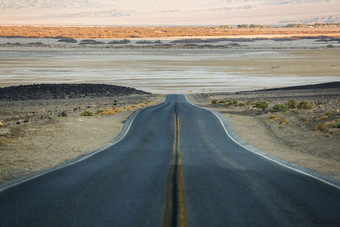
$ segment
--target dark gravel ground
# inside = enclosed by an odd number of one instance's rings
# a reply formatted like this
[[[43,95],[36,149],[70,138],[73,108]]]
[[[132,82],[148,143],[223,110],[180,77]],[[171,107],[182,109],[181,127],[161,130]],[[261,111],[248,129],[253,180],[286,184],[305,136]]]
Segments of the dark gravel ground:
[[[119,96],[130,95],[151,94],[134,88],[102,84],[36,84],[34,85],[27,85],[15,86],[0,88],[0,100],[13,101],[29,100],[54,99],[83,98],[106,97],[114,97]]]

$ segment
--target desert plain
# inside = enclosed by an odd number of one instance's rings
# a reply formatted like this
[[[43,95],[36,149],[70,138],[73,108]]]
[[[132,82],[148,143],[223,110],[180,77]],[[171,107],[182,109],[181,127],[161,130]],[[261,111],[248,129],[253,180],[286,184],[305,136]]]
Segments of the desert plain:
[[[174,40],[164,39],[160,40],[164,45],[146,43],[142,46],[136,43],[141,39],[132,40],[133,44],[117,46],[99,45],[60,44],[54,39],[12,39],[0,38],[0,90],[12,85],[19,92],[23,85],[44,84],[107,84],[131,87],[148,92],[144,94],[122,93],[107,96],[100,93],[75,96],[71,93],[61,91],[54,96],[46,96],[43,90],[23,90],[34,93],[27,99],[14,95],[0,98],[0,183],[4,183],[59,164],[104,146],[114,139],[120,132],[127,118],[138,109],[161,103],[167,94],[175,93],[186,94],[190,102],[223,113],[241,139],[267,153],[335,179],[340,179],[339,128],[335,126],[340,118],[340,61],[340,46],[337,41],[317,38],[296,40],[262,40],[238,42],[227,41],[215,44],[169,45]],[[321,86],[278,90],[272,88],[317,84],[332,82],[325,87]],[[291,99],[296,100],[296,106],[286,109],[273,109],[276,104],[285,104]],[[265,108],[256,108],[256,102],[265,101],[269,106]],[[306,101],[309,108],[298,108],[298,104]]]

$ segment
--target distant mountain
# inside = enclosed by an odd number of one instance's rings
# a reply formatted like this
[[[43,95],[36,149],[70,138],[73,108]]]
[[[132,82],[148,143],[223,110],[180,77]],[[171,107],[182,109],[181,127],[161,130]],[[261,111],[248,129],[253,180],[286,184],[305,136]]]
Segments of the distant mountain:
[[[41,25],[177,25],[212,25],[227,24],[232,25],[244,23],[273,24],[299,23],[332,22],[340,22],[340,0],[185,0],[110,0],[8,0],[0,0],[0,24],[5,25],[26,25],[30,24]]]

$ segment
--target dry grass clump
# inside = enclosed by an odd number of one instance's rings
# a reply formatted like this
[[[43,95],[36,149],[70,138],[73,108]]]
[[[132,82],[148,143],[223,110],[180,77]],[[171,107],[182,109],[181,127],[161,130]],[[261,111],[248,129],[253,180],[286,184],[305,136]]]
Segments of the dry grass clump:
[[[238,104],[236,105],[241,106],[246,106],[247,105],[247,101],[243,101],[245,102],[238,102]]]
[[[4,126],[4,124],[1,120],[0,123],[0,127]]]
[[[318,119],[323,120],[328,119],[328,116],[324,115],[326,116],[322,116]]]
[[[288,119],[284,118],[286,119],[284,119],[278,123],[281,125],[288,123]]]
[[[80,115],[83,116],[93,116],[93,115],[92,111],[88,110],[86,110]]]
[[[270,120],[277,121],[281,119],[280,117],[275,115],[271,115],[269,118]]]
[[[134,109],[141,108],[142,108],[146,106],[154,104],[154,102],[143,102],[141,103],[125,107],[120,107],[108,108],[104,110],[102,109],[97,110],[96,114],[99,115],[114,115],[118,113],[125,111],[123,110],[130,111]]]
[[[98,112],[97,110],[97,113],[99,115],[114,115],[123,111],[123,108],[108,108],[108,109],[101,111]]]
[[[106,110],[102,109],[98,109],[96,112],[97,115],[102,113]]]
[[[333,125],[337,122],[334,120],[332,121],[327,121],[324,123],[325,127],[328,127]]]
[[[326,128],[324,124],[320,124],[316,126],[315,129],[315,130],[319,130],[320,131],[325,129]]]

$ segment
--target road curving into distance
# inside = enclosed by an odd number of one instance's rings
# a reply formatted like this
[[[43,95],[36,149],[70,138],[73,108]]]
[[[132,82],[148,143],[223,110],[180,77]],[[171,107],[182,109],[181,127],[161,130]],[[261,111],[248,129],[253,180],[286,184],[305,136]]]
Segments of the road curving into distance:
[[[337,185],[329,184],[274,162],[253,153],[236,143],[226,134],[225,129],[216,115],[209,111],[192,105],[181,95],[168,95],[164,103],[144,109],[135,115],[127,133],[115,144],[83,160],[27,180],[2,188],[0,195],[0,226],[194,226],[340,226],[340,191]]]

